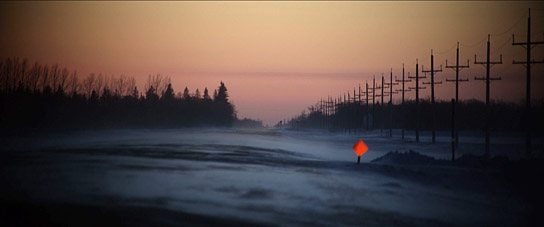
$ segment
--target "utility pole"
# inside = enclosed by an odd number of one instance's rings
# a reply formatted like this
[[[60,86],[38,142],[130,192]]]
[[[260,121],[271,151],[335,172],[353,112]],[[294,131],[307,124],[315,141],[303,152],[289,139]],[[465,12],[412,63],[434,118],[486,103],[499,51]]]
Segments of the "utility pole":
[[[323,98],[321,98],[320,101],[320,105],[319,109],[321,113],[321,129],[325,128],[324,127],[324,113],[323,102]]]
[[[345,116],[344,125],[345,132],[351,132],[347,130],[350,130],[349,123],[350,125],[350,120],[349,103],[349,96],[350,94],[348,90],[348,97],[346,100],[346,96],[344,92],[344,107],[343,111],[346,117]],[[346,101],[347,99],[347,103]]]
[[[328,130],[331,130],[332,122],[332,120],[330,116],[334,114],[334,105],[333,98],[330,96],[328,96],[328,102],[327,106],[328,110],[327,111],[327,126]]]
[[[358,124],[358,132],[361,133],[361,132],[364,127],[365,118],[363,112],[363,104],[361,98],[362,100],[362,95],[365,95],[364,92],[361,92],[361,87],[359,83],[358,94],[358,99],[356,100],[357,104],[355,108],[356,108],[356,111],[355,111],[358,121],[360,121],[360,124]],[[359,117],[360,115],[360,119]]]
[[[469,68],[469,61],[467,58],[467,65],[459,65],[459,42],[457,42],[456,59],[456,65],[448,65],[446,59],[446,68],[452,68],[456,72],[456,76],[455,79],[446,79],[446,82],[455,82],[456,84],[456,94],[455,99],[457,104],[458,103],[459,97],[458,98],[459,90],[459,82],[467,82],[470,80],[466,79],[459,79],[459,72],[464,68]]]
[[[531,41],[531,28],[530,11],[530,7],[528,12],[527,33],[527,41],[519,43],[514,42],[514,33],[512,36],[512,45],[520,45],[526,49],[526,62],[513,60],[513,64],[523,64],[526,68],[526,110],[525,114],[526,144],[526,154],[529,155],[531,154],[531,127],[532,121],[531,106],[530,102],[531,98],[530,99],[531,94],[530,89],[531,68],[531,64],[540,64],[544,63],[544,60],[538,61],[530,60],[531,56],[531,49],[535,46],[539,44],[544,44],[544,41]]]
[[[419,79],[425,79],[426,77],[426,75],[422,77],[419,76],[419,70],[418,63],[418,59],[416,59],[416,69],[415,71],[416,75],[417,76],[413,77],[408,76],[408,78],[413,79],[415,79],[415,87],[409,87],[409,89],[415,89],[416,91],[416,142],[419,142],[419,129],[420,125],[419,102],[419,89],[425,89],[425,87],[419,87]]]
[[[384,124],[383,117],[383,113],[384,91],[384,77],[382,72],[382,78],[381,76],[382,81],[381,86],[381,103],[380,107],[381,123],[381,135],[383,134]]]
[[[354,86],[353,93],[353,102],[350,108],[352,113],[352,123],[350,123],[350,128],[353,124],[353,132],[354,134],[357,132],[357,128],[355,126],[355,122],[357,122],[358,116],[357,111],[359,104],[359,102],[356,97],[356,91]],[[360,85],[359,87],[359,93],[360,91]],[[360,93],[359,94],[360,96]],[[359,98],[360,100],[360,97]]]
[[[452,161],[455,161],[455,126],[455,101],[453,98],[451,101],[452,108],[451,121],[451,129],[452,135],[451,133],[452,139]]]
[[[475,60],[474,64],[478,64],[485,65],[486,69],[486,77],[479,77],[481,78],[476,77],[473,79],[478,80],[485,80],[486,84],[486,96],[485,119],[485,156],[489,158],[490,152],[490,144],[489,123],[490,125],[489,116],[490,118],[489,109],[490,86],[490,81],[493,80],[501,80],[501,78],[500,77],[492,78],[490,76],[490,66],[493,64],[502,64],[502,53],[500,56],[500,61],[496,62],[491,62],[490,59],[490,35],[488,35],[487,50],[487,58],[486,62],[478,62],[476,59],[476,54],[475,56]]]
[[[400,90],[396,90],[397,92],[400,91],[402,92],[402,96],[401,107],[403,111],[403,113],[405,112],[404,107],[405,109],[404,102],[404,95],[405,91],[411,91],[410,89],[406,90],[405,87],[405,82],[411,82],[411,79],[405,80],[405,74],[404,65],[403,63],[402,74],[402,80],[396,80],[396,82],[401,83],[402,83],[402,89]],[[404,135],[405,121],[404,116],[401,123],[402,127],[401,132],[402,136],[402,140],[404,140]]]
[[[388,88],[389,87],[384,87],[384,77],[382,72],[382,81],[381,86],[380,86],[376,88],[381,90],[381,95],[377,95],[380,97],[381,97],[380,112],[381,128],[380,132],[381,134],[379,135],[383,135],[384,124],[383,113],[383,108],[384,96],[387,96],[387,94],[384,95],[384,89]]]
[[[374,74],[373,78],[372,93],[373,95],[372,100],[373,104],[372,106],[373,122],[372,127],[373,125],[372,129],[374,129],[375,121],[375,93],[377,92],[375,92],[377,88],[376,89],[375,76]]]
[[[447,61],[446,59],[446,68],[451,68],[455,70],[456,74],[455,80],[451,80],[446,78],[446,82],[455,82],[455,92],[456,90],[455,98],[455,102],[454,106],[458,104],[459,96],[458,98],[459,90],[459,82],[469,82],[468,78],[466,79],[459,79],[459,71],[463,69],[464,68],[469,68],[469,61],[467,58],[467,65],[459,65],[459,42],[457,42],[456,57],[456,65],[452,66],[448,66]],[[458,133],[459,132],[455,131],[455,144],[458,145],[459,139]],[[452,117],[452,119],[456,119],[456,115]]]
[[[431,86],[431,105],[432,125],[432,143],[436,143],[436,134],[435,129],[436,131],[435,123],[436,115],[435,117],[434,102],[434,85],[437,84],[442,84],[441,80],[438,82],[434,82],[434,73],[437,72],[442,72],[442,65],[440,65],[440,69],[438,70],[434,70],[434,57],[432,49],[431,50],[431,69],[427,71],[426,71],[422,69],[423,72],[430,72],[431,74],[431,82],[429,83],[425,83],[425,82],[422,84],[430,84]]]
[[[368,132],[369,128],[369,88],[368,83],[369,82],[365,81],[366,85],[366,129]]]
[[[392,137],[392,126],[393,128],[392,121],[392,110],[393,106],[392,101],[392,97],[394,93],[393,93],[392,89],[394,85],[398,85],[398,83],[394,83],[392,77],[392,69],[391,67],[390,78],[390,83],[386,83],[386,85],[389,85],[390,90],[389,97],[390,95],[389,106],[389,127],[390,131],[389,136]],[[397,93],[396,91],[395,93]]]

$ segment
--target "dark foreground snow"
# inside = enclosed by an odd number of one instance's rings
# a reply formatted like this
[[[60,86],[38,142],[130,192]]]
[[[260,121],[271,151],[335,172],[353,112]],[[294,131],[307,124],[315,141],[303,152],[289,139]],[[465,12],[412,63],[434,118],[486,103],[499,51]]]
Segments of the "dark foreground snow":
[[[58,133],[43,135],[5,136],[1,140],[3,149],[0,153],[0,225],[45,225],[96,226],[106,224],[133,226],[267,226],[521,226],[542,224],[540,216],[544,187],[540,186],[544,168],[539,160],[510,160],[502,158],[483,159],[467,150],[453,163],[444,159],[449,156],[448,143],[416,143],[384,138],[374,133],[365,133],[358,135],[332,134],[321,132],[298,132],[279,130],[195,129],[189,130],[153,130]],[[369,148],[360,165],[356,165],[356,156],[350,147],[359,139],[364,139]]]

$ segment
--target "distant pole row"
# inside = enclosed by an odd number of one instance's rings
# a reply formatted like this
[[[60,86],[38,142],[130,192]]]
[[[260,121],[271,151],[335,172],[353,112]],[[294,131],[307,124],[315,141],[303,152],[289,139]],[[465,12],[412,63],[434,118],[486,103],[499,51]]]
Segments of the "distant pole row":
[[[408,71],[408,79],[405,78],[405,67],[402,63],[402,79],[393,79],[393,69],[390,70],[390,79],[387,83],[382,72],[381,84],[377,84],[374,76],[371,87],[366,81],[364,91],[359,84],[358,95],[354,87],[352,98],[347,92],[347,99],[345,93],[337,99],[330,97],[320,101],[320,108],[323,116],[322,127],[329,128],[337,123],[331,122],[331,116],[343,111],[345,130],[349,133],[363,129],[370,130],[376,128],[374,124],[377,116],[379,117],[380,133],[383,137],[385,125],[384,97],[389,96],[388,110],[389,126],[389,137],[393,137],[393,95],[402,92],[400,111],[405,112],[405,92],[415,91],[415,105],[416,111],[415,116],[415,141],[420,143],[420,127],[421,123],[419,102],[421,89],[426,89],[425,85],[420,87],[420,79],[427,79],[426,74],[430,72],[430,81],[421,83],[430,86],[430,99],[432,143],[436,143],[435,90],[435,86],[443,83],[435,80],[435,74],[443,71],[441,64],[439,69],[435,68],[435,64],[433,51],[431,48],[430,63],[430,70],[420,67],[425,76],[419,76],[419,64],[417,58],[415,66],[415,76],[411,76]],[[531,31],[530,8],[527,25],[527,42],[515,42],[513,34],[512,46],[521,45],[527,50],[525,61],[513,61],[513,64],[523,64],[526,68],[526,108],[525,115],[526,143],[526,151],[529,156],[531,152],[531,125],[532,119],[530,99],[531,64],[544,64],[544,60],[539,61],[531,60],[531,50],[535,45],[544,44],[544,41],[531,41]],[[484,126],[485,136],[485,156],[490,157],[490,81],[501,80],[501,77],[491,77],[491,66],[502,63],[502,53],[497,61],[491,61],[490,45],[490,35],[488,35],[485,61],[478,61],[476,54],[474,58],[474,64],[484,65],[486,72],[485,77],[474,77],[474,80],[481,80],[485,82],[485,122]],[[446,59],[446,67],[455,70],[455,79],[446,79],[446,82],[455,82],[455,97],[452,101],[452,127],[452,153],[459,142],[459,133],[456,129],[455,123],[459,122],[457,118],[455,109],[459,102],[459,82],[468,82],[469,78],[460,78],[460,70],[470,67],[468,58],[466,65],[460,65],[459,41],[457,43],[455,61],[455,65],[449,65]],[[401,123],[401,138],[405,139],[405,118]],[[406,83],[411,81],[415,80],[415,86],[406,88]],[[375,97],[382,98],[377,111]],[[402,88],[393,91],[393,86],[402,84]],[[370,108],[370,95],[372,95],[372,112]],[[363,101],[362,96],[367,96]],[[456,157],[453,152],[452,158]],[[389,89],[388,93],[383,91]],[[357,114],[350,114],[352,111]],[[377,89],[382,91],[377,93]],[[357,122],[355,125],[350,123]]]

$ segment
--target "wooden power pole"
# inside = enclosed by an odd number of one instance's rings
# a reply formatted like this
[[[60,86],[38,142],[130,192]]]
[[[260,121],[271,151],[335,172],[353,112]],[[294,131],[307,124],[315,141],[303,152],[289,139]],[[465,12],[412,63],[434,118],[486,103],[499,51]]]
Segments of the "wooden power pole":
[[[452,66],[448,66],[447,61],[446,59],[446,68],[451,68],[455,70],[456,74],[456,76],[454,80],[446,79],[446,82],[455,82],[455,104],[452,105],[458,105],[459,96],[458,98],[459,90],[459,82],[469,82],[468,78],[466,79],[460,79],[459,76],[459,71],[463,69],[464,68],[469,68],[469,61],[467,58],[467,65],[459,65],[459,42],[457,42],[456,57],[456,64]],[[455,144],[458,145],[459,138],[458,133],[455,129],[454,131],[455,137]],[[452,116],[452,120],[453,118],[455,120],[457,115]]]
[[[392,88],[393,88],[394,85],[398,85],[398,83],[394,83],[393,80],[392,73],[392,69],[391,67],[390,78],[390,82],[385,84],[388,85],[389,85],[390,90],[389,94],[390,98],[388,108],[389,106],[389,128],[390,130],[389,137],[392,137],[392,130],[393,126],[392,122],[392,110],[393,106],[392,99],[393,94],[399,93],[397,92],[393,92]]]
[[[419,79],[423,79],[427,77],[425,76],[421,77],[419,76],[419,72],[418,59],[416,59],[416,67],[415,74],[417,74],[413,77],[408,76],[408,78],[415,79],[415,87],[409,87],[409,89],[415,89],[416,91],[416,95],[415,99],[416,103],[416,142],[419,142],[419,129],[420,125],[419,102],[419,89],[425,89],[425,87],[420,87],[419,84]]]
[[[486,77],[476,77],[473,79],[478,80],[485,80],[486,84],[486,96],[485,119],[485,156],[489,158],[490,152],[490,136],[489,129],[490,119],[489,121],[490,114],[489,109],[490,87],[490,81],[493,80],[501,80],[501,78],[499,77],[491,78],[490,75],[490,68],[492,64],[502,64],[502,53],[500,56],[500,61],[496,62],[491,62],[490,59],[490,35],[488,35],[487,50],[487,60],[484,62],[478,62],[476,59],[476,54],[475,56],[475,60],[474,64],[480,64],[485,66],[486,68]]]
[[[380,115],[381,126],[380,135],[383,135],[384,123],[383,112],[383,108],[384,96],[387,96],[387,94],[384,94],[384,89],[388,88],[389,87],[384,87],[384,77],[382,72],[381,84],[382,85],[375,88],[381,90],[381,94],[376,95],[380,97],[381,97],[380,110],[379,109]]]
[[[436,143],[436,128],[435,121],[436,119],[434,107],[434,85],[437,84],[442,84],[442,82],[441,81],[437,82],[434,81],[434,73],[437,72],[442,72],[442,65],[440,65],[440,69],[435,70],[434,67],[434,57],[432,49],[431,50],[431,69],[426,71],[422,69],[422,72],[430,72],[431,74],[431,80],[429,83],[425,83],[425,82],[422,84],[430,84],[431,86],[431,105],[432,125],[432,143]]]
[[[525,114],[526,146],[526,154],[529,155],[531,154],[531,127],[532,123],[531,104],[530,102],[531,98],[530,86],[531,76],[531,64],[540,64],[544,63],[544,60],[538,61],[530,60],[531,56],[531,49],[535,46],[539,44],[544,44],[544,41],[531,41],[531,29],[530,8],[528,12],[527,33],[527,42],[517,42],[519,43],[514,42],[514,33],[512,36],[512,45],[519,45],[523,46],[526,50],[526,61],[513,61],[513,64],[523,64],[526,68],[526,109]]]
[[[402,83],[402,89],[400,90],[395,90],[398,92],[402,92],[401,106],[403,114],[405,111],[404,100],[404,95],[405,91],[412,91],[409,89],[405,89],[405,82],[411,82],[411,79],[405,80],[405,74],[404,65],[403,63],[402,72],[402,80],[396,80],[397,83]],[[405,124],[405,120],[404,116],[401,123],[402,127],[401,132],[401,137],[403,141],[404,139],[404,132]]]

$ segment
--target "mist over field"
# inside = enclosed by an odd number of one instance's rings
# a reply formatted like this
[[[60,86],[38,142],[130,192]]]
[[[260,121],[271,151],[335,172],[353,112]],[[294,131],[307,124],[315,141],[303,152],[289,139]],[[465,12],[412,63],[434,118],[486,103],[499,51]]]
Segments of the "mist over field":
[[[32,133],[2,137],[0,199],[2,203],[2,223],[10,225],[95,225],[110,224],[130,226],[134,225],[199,226],[223,225],[302,226],[438,226],[529,225],[542,222],[535,215],[542,198],[541,187],[535,183],[542,172],[542,167],[533,161],[520,160],[520,151],[515,149],[523,144],[522,137],[511,134],[501,136],[493,146],[506,148],[489,160],[479,158],[483,141],[461,138],[466,146],[461,148],[463,155],[454,162],[449,161],[448,141],[439,137],[438,144],[420,143],[384,138],[376,131],[354,134],[333,133],[317,130],[297,131],[282,129],[215,128],[196,128],[192,129],[138,130],[107,130],[46,133]],[[370,147],[358,166],[352,147],[360,138]]]

